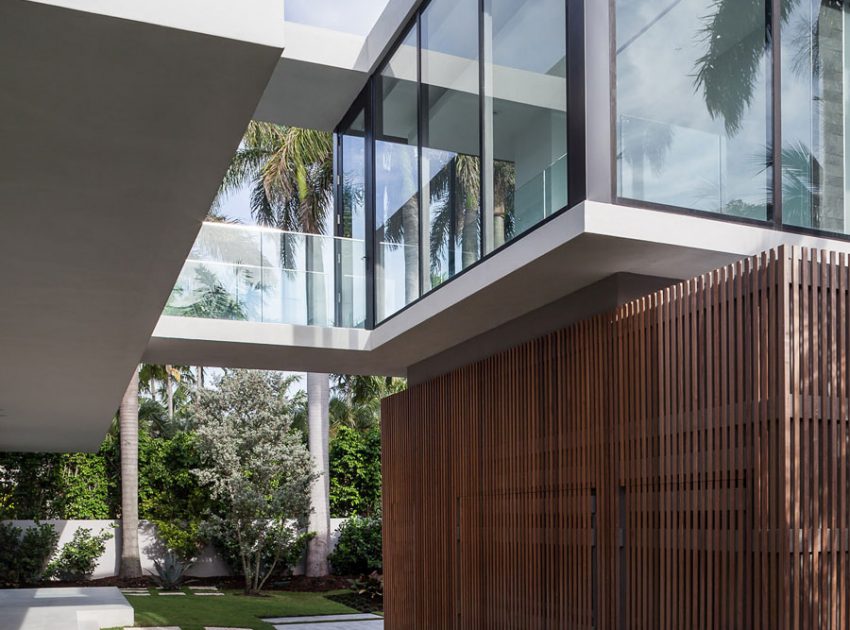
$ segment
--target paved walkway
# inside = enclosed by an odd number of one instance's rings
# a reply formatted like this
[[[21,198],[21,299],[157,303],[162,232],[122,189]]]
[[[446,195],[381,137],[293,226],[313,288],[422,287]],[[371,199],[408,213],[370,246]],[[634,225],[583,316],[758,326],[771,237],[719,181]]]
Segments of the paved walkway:
[[[382,617],[370,614],[350,614],[348,615],[334,615],[302,617],[268,618],[263,620],[274,625],[276,630],[383,630],[384,625]]]
[[[133,622],[134,613],[132,608],[116,587],[71,587],[64,588],[6,589],[0,590],[0,630],[96,630],[100,628],[121,626]]]
[[[296,617],[287,617],[267,618],[262,620],[273,625],[276,630],[383,630],[383,620],[380,616],[369,614],[349,614],[345,615],[335,615]],[[149,627],[143,628],[127,627],[123,630],[182,630],[178,627],[168,626],[166,627]],[[219,627],[206,627],[205,630],[249,630],[242,628]]]

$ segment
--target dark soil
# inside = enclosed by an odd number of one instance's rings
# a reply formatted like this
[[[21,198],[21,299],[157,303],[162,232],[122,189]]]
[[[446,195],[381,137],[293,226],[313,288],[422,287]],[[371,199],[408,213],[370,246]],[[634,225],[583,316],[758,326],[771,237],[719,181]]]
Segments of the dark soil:
[[[270,578],[264,589],[269,591],[324,592],[350,588],[352,578],[336,576],[331,576],[320,578],[311,578],[304,576],[294,576],[290,578]],[[91,586],[95,587],[113,586],[121,588],[140,588],[157,586],[149,576],[144,577],[127,579],[116,577],[111,577],[73,582],[48,581],[34,585],[42,588],[80,586]],[[225,589],[242,589],[245,581],[240,577],[219,577],[189,578],[186,582],[186,586],[215,586]]]

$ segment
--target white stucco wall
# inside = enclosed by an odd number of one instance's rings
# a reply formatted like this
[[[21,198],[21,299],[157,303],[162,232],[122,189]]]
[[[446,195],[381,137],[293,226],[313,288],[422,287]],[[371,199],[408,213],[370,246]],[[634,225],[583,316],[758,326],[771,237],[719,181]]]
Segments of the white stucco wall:
[[[113,533],[113,538],[106,542],[106,551],[100,559],[93,575],[93,579],[117,576],[120,559],[120,521],[106,520],[46,520],[40,522],[52,525],[59,534],[58,551],[66,543],[70,541],[77,529],[88,528],[96,535],[105,531]],[[139,540],[142,568],[145,574],[155,573],[154,560],[162,558],[162,548],[157,539],[154,526],[144,522],[139,526]],[[207,546],[187,574],[198,577],[226,576],[230,573],[226,564],[213,547]],[[339,528],[345,519],[331,519],[331,551],[339,538]],[[24,529],[34,526],[34,521],[10,521],[16,527]],[[303,573],[303,567],[296,567],[295,574]]]

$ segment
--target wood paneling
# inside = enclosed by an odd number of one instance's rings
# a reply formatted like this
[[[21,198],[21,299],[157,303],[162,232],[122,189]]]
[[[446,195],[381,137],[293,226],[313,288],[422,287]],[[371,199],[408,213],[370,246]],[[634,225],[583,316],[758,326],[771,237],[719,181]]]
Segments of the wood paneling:
[[[848,563],[850,488],[847,361],[850,263],[844,255],[781,248],[628,303],[616,310],[447,374],[386,400],[383,405],[384,535],[387,629],[482,628],[658,629],[733,628],[843,629],[850,627]]]

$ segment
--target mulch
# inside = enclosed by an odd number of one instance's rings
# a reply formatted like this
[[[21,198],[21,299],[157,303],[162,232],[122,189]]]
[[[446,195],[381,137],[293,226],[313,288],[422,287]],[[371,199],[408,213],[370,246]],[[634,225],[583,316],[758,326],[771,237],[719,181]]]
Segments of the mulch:
[[[324,592],[350,588],[352,578],[337,576],[330,576],[319,578],[315,578],[303,576],[294,576],[290,578],[270,579],[263,590],[272,591],[311,592]],[[148,575],[138,578],[128,578],[110,577],[81,581],[49,581],[33,585],[41,588],[62,587],[77,587],[81,586],[96,587],[141,588],[156,587],[154,582]],[[238,577],[223,576],[219,577],[189,578],[186,582],[186,586],[215,586],[225,589],[242,589],[245,581]]]

